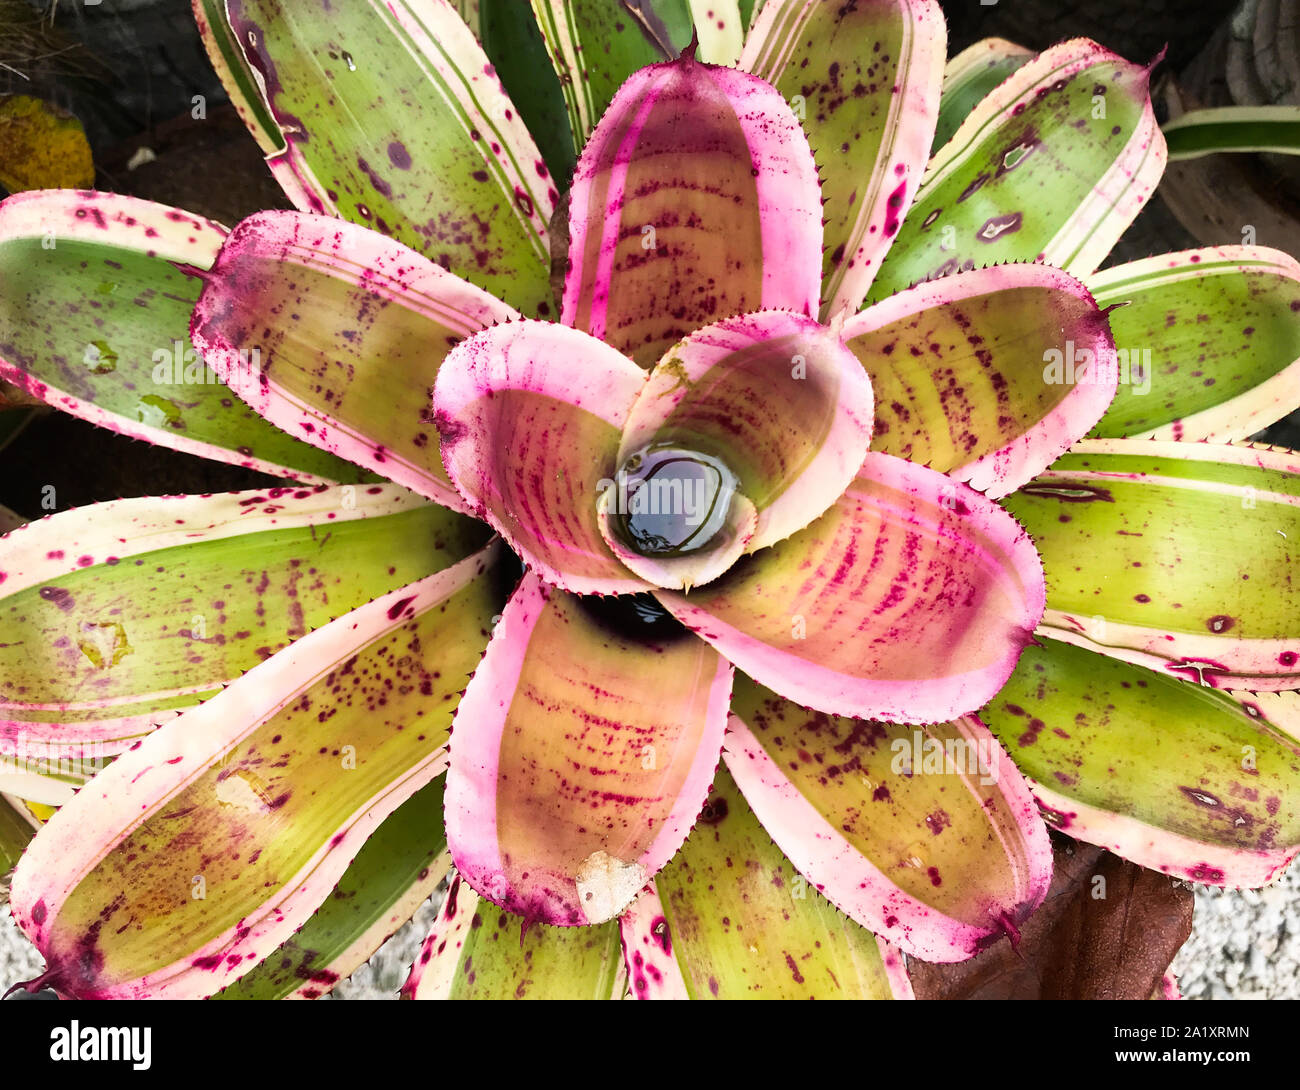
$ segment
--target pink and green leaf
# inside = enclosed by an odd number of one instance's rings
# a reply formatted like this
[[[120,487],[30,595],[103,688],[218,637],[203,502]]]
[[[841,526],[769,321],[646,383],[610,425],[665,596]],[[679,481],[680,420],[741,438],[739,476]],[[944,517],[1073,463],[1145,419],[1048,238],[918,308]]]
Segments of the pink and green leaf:
[[[1108,314],[1117,348],[1123,350],[1123,374],[1114,404],[1092,433],[1097,436],[1228,442],[1244,439],[1300,407],[1300,265],[1289,254],[1261,247],[1229,246],[1167,254],[1111,268],[1088,278],[1099,304],[1115,308]]]
[[[1300,708],[1293,693],[1232,696],[1057,641],[1028,648],[1006,686],[981,714],[1028,778],[1048,823],[1075,838],[1100,845],[1143,866],[1187,880],[1215,885],[1258,886],[1271,882],[1300,850]]]
[[[768,835],[727,771],[719,769],[705,808],[681,852],[623,917],[622,926],[631,995],[648,999],[909,999],[913,997],[898,952],[841,914],[799,874]]]
[[[1052,46],[1004,80],[973,111],[931,161],[916,198],[871,291],[875,300],[919,282],[1006,261],[1040,261],[1084,278],[1095,270],[1152,194],[1165,164],[1165,147],[1148,97],[1149,68],[1132,64],[1088,39],[1075,39]]]
[[[44,825],[15,871],[11,900],[14,918],[46,958],[47,971],[38,981],[69,997],[204,997],[252,970],[307,922],[336,886],[367,837],[391,812],[445,769],[449,721],[499,605],[494,545],[450,567],[384,596],[308,634],[198,707],[165,725],[103,770]]]
[[[212,998],[216,1000],[249,999],[318,998],[359,968],[431,896],[448,871],[450,860],[441,830],[444,780],[441,776],[418,791],[386,818],[364,843],[328,898],[302,928],[246,975]]]
[[[615,917],[679,849],[702,803],[719,756],[731,687],[732,667],[705,643],[681,630],[627,634],[609,622],[606,604],[557,591],[529,572],[514,592],[463,700],[455,724],[446,802],[448,839],[457,870],[480,895],[531,921],[566,926],[602,923]]]
[[[1040,632],[1178,677],[1221,688],[1280,690],[1300,687],[1300,588],[1296,579],[1296,550],[1300,541],[1300,454],[1261,446],[1114,440],[1084,440],[1031,483],[1003,501],[1035,540],[1047,578],[1047,607]]]
[[[621,431],[646,375],[621,353],[579,331],[551,323],[526,320],[491,328],[455,348],[441,369],[434,392],[433,419],[442,435],[442,461],[471,512],[496,528],[518,555],[550,582],[577,593],[617,594],[643,591],[648,584],[624,567],[601,536],[596,506],[606,481],[613,479]]]
[[[6,635],[0,656],[0,752],[33,758],[63,754],[93,757],[118,752],[159,723],[198,703],[309,631],[378,596],[466,558],[486,541],[486,527],[427,503],[391,485],[282,488],[219,495],[117,500],[55,515],[16,530],[0,541],[0,608]]]
[[[599,926],[557,927],[527,921],[482,899],[454,872],[441,912],[422,948],[402,989],[401,998],[419,1000],[606,1000],[623,998],[625,982],[619,939],[619,925],[612,921]]]
[[[1007,494],[1045,468],[1094,425],[1110,403],[1116,387],[1115,351],[1105,318],[1082,283],[1055,269],[1027,262],[974,270],[905,290],[850,318],[841,334],[870,376],[876,399],[874,449],[929,466],[994,497]]]
[[[740,67],[772,83],[787,100],[798,103],[799,115],[819,167],[825,221],[822,316],[855,311],[863,300],[918,188],[928,157],[939,107],[947,34],[942,12],[934,0],[875,0],[847,5],[837,0],[767,0],[747,37]]]
[[[190,346],[187,323],[202,284],[189,273],[208,269],[227,235],[223,227],[188,213],[131,197],[84,191],[54,190],[17,194],[0,206],[0,376],[62,411],[136,439],[279,476],[310,481],[355,480],[359,476],[353,467],[280,432],[238,402]]]
[[[725,756],[727,766],[763,825],[791,861],[838,909],[908,953],[927,961],[963,961],[1006,934],[1012,934],[1044,898],[1051,876],[1051,847],[1026,783],[986,727],[974,716],[922,727],[833,717],[792,704],[742,676],[737,679]]]
[[[466,509],[440,462],[438,434],[428,418],[429,391],[450,348],[489,325],[518,315],[509,307],[405,247],[363,227],[297,212],[263,212],[241,222],[222,246],[198,300],[190,326],[195,344],[211,367],[263,418],[302,440],[376,472],[448,507]]]
[[[827,513],[797,534],[745,559],[719,580],[684,594],[660,590],[655,595],[675,616],[751,677],[790,700],[828,713],[902,722],[934,722],[954,718],[985,703],[1005,680],[1043,612],[1042,571],[1029,538],[996,503],[938,473],[891,456],[871,452],[854,482]]]
[[[639,70],[623,85],[580,156],[570,193],[568,266],[562,308],[563,321],[592,334],[649,368],[680,338],[718,319],[762,309],[788,309],[810,317],[817,313],[822,237],[819,186],[812,154],[789,105],[771,85],[745,73],[683,58]]]
[[[938,117],[931,153],[935,153],[950,140],[961,124],[974,111],[981,101],[1009,76],[1032,59],[1034,51],[1001,38],[987,38],[976,42],[949,60],[944,70]]]
[[[218,31],[207,25],[209,52],[233,38],[256,73],[266,106],[287,144],[267,162],[298,209],[343,217],[386,234],[528,314],[552,314],[545,232],[558,193],[533,141],[477,41],[448,0],[363,0],[323,13],[285,0],[226,0],[228,26]]]

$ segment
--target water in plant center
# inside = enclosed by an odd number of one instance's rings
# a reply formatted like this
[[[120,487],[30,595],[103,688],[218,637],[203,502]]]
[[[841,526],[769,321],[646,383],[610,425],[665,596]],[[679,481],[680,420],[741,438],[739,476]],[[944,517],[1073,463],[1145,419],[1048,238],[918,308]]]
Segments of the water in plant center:
[[[717,458],[671,444],[652,444],[626,458],[614,483],[613,522],[624,542],[643,556],[675,556],[707,548],[725,526],[738,483],[735,474]]]

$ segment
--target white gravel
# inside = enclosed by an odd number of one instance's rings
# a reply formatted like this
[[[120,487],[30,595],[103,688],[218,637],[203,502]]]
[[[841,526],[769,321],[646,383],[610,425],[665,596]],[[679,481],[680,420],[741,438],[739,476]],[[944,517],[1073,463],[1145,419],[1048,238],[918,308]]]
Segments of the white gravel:
[[[1300,867],[1295,867],[1273,886],[1257,891],[1225,891],[1197,888],[1193,933],[1173,963],[1183,995],[1189,999],[1300,999]],[[333,999],[394,999],[435,917],[442,897],[441,889],[367,964],[334,989]],[[4,911],[0,909],[0,992],[17,981],[36,977],[42,969],[41,960]]]
[[[1259,890],[1230,891],[1197,889],[1193,933],[1175,959],[1173,969],[1178,974],[1180,991],[1189,999],[1300,999],[1300,869],[1293,867],[1276,884]]]

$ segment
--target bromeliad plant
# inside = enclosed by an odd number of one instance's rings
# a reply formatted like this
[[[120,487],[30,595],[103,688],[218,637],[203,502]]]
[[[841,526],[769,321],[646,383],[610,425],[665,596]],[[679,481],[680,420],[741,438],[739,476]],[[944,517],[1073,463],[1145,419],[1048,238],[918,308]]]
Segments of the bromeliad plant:
[[[1088,41],[1066,41],[1031,59],[1005,43],[982,43],[944,68],[945,25],[929,0],[658,3],[534,2],[579,154],[571,179],[517,5],[483,4],[483,27],[515,35],[511,77],[547,155],[532,138],[475,36],[444,0],[308,5],[270,0],[195,0],[210,55],[299,212],[264,212],[228,230],[174,209],[102,193],[36,192],[0,205],[0,371],[56,406],[119,431],[296,481],[248,493],[108,502],[17,529],[1,545],[5,752],[117,756],[42,826],[13,874],[11,911],[48,962],[40,981],[68,997],[319,995],[368,956],[455,865],[447,898],[403,993],[412,996],[909,996],[903,957],[959,961],[1017,929],[1043,898],[1051,871],[1047,824],[1175,877],[1230,886],[1268,883],[1300,849],[1300,598],[1289,567],[1300,535],[1300,454],[1239,441],[1300,405],[1300,269],[1286,254],[1251,246],[1172,254],[1096,271],[1156,185],[1166,155],[1141,68]]]

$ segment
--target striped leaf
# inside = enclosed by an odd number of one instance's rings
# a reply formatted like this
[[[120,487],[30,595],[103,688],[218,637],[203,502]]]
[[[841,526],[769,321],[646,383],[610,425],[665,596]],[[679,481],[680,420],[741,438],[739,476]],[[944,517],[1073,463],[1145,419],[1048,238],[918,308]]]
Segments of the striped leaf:
[[[950,140],[961,124],[990,92],[1033,57],[1033,51],[1003,39],[987,38],[976,42],[948,61],[944,73],[937,125],[931,151],[935,153]]]
[[[1229,152],[1266,152],[1284,154],[1300,154],[1300,112],[1293,104],[1226,107],[1189,111],[1163,126],[1171,162],[1197,158],[1206,155]]]

